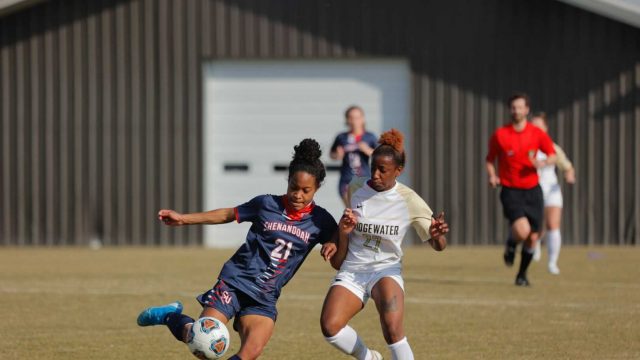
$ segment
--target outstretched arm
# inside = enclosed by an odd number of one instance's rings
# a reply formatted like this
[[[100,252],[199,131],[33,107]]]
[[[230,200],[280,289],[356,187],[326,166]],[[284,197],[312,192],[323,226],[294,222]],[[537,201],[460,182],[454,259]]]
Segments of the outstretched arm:
[[[158,212],[158,218],[167,225],[171,226],[175,226],[199,224],[222,224],[231,222],[235,220],[235,212],[233,208],[223,208],[204,212],[182,214],[170,209],[163,209]]]

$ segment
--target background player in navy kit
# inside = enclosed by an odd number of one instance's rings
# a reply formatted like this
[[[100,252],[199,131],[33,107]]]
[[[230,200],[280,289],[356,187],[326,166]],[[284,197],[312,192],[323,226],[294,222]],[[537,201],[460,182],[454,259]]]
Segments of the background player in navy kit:
[[[366,131],[365,124],[365,116],[362,108],[354,105],[347,108],[345,113],[346,124],[350,130],[337,135],[332,146],[330,155],[333,160],[342,160],[341,170],[339,184],[339,193],[344,202],[347,207],[349,206],[346,196],[349,184],[354,176],[359,177],[366,177],[370,175],[369,158],[377,144],[377,137],[372,133]]]
[[[224,208],[202,213],[181,214],[171,210],[160,210],[159,217],[165,224],[173,226],[192,224],[217,224],[249,221],[253,224],[248,232],[246,241],[224,265],[213,288],[196,298],[204,308],[200,316],[213,317],[225,323],[235,316],[234,329],[239,332],[241,343],[240,351],[230,359],[254,359],[258,357],[272,335],[277,315],[276,304],[282,287],[289,281],[316,244],[324,244],[321,253],[327,261],[337,249],[333,240],[337,230],[337,224],[331,215],[312,201],[326,174],[324,166],[320,160],[321,151],[317,141],[305,138],[295,149],[295,153],[289,167],[288,188],[285,196],[261,195],[235,208]],[[139,326],[166,325],[177,339],[184,342],[194,319],[181,313],[183,304],[176,302],[168,305],[148,308],[138,316]]]

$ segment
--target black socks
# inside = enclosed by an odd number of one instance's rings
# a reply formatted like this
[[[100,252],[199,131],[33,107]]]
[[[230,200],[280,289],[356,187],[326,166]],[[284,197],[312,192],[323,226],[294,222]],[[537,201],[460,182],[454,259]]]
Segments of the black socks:
[[[534,249],[528,249],[525,244],[524,246],[523,244],[521,255],[521,261],[519,270],[518,275],[520,277],[526,277],[526,273],[530,263],[533,257],[534,251]]]

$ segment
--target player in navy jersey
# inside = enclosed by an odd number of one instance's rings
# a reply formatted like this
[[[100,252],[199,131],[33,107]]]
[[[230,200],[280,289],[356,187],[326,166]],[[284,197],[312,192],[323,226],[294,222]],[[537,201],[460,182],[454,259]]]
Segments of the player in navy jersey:
[[[377,138],[373,133],[366,131],[364,112],[362,108],[354,105],[349,107],[345,112],[345,118],[349,131],[341,133],[337,135],[332,146],[330,155],[333,160],[342,160],[339,184],[339,193],[344,202],[347,207],[349,206],[346,196],[349,184],[354,177],[366,177],[370,175],[369,158],[377,144]]]
[[[328,261],[337,250],[335,240],[338,228],[334,218],[325,210],[312,201],[326,174],[324,166],[320,160],[321,151],[317,141],[305,138],[295,149],[295,153],[289,167],[288,187],[285,195],[260,195],[235,208],[224,208],[202,213],[181,214],[171,210],[160,210],[159,217],[165,224],[173,226],[193,224],[221,224],[233,221],[252,223],[245,242],[224,265],[213,287],[196,298],[204,308],[200,317],[213,317],[225,323],[234,318],[234,329],[240,334],[241,346],[239,352],[229,359],[257,359],[272,334],[277,316],[276,305],[281,289],[293,276],[316,244],[323,244],[321,255]],[[167,325],[173,335],[180,341],[184,342],[195,319],[182,314],[183,305],[177,302],[168,305],[148,308],[138,316],[139,326]]]

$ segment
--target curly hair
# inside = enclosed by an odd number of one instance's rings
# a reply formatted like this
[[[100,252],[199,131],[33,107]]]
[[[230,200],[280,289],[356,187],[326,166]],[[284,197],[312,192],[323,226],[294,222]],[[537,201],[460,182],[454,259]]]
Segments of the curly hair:
[[[303,171],[315,177],[317,187],[320,187],[326,176],[326,171],[324,165],[320,159],[322,152],[320,146],[316,140],[308,138],[301,141],[298,145],[294,146],[294,154],[289,166],[289,172],[288,179],[290,180],[293,175],[294,174],[299,171]]]
[[[378,156],[390,156],[398,166],[404,167],[406,160],[406,154],[404,150],[404,134],[396,129],[391,129],[383,133],[378,140],[379,145],[377,146],[372,155],[372,159]]]

